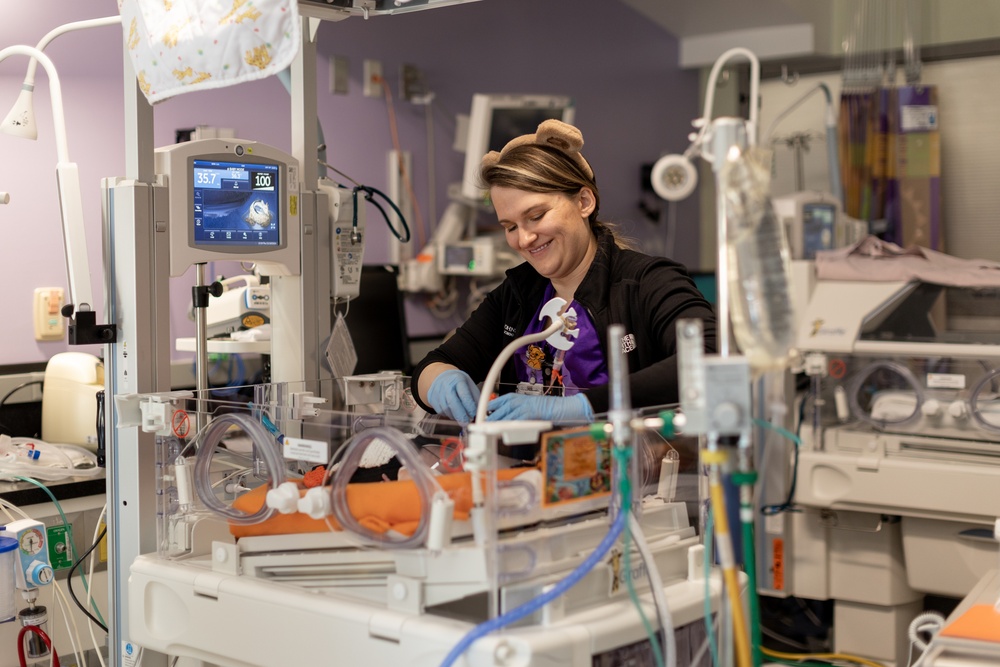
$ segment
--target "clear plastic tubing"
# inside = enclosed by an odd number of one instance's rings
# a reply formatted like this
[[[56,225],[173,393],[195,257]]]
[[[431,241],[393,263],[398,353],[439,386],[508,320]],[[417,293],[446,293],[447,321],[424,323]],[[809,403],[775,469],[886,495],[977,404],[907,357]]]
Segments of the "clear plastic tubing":
[[[396,548],[418,548],[424,546],[427,539],[432,503],[435,496],[446,494],[422,461],[412,443],[397,430],[387,427],[376,427],[355,435],[346,446],[339,467],[332,476],[330,491],[331,508],[334,516],[344,529],[368,544],[378,546],[390,546]],[[348,487],[352,476],[357,469],[367,447],[378,439],[394,450],[403,464],[410,472],[421,502],[421,512],[417,528],[411,536],[392,537],[369,530],[355,518],[348,503]]]
[[[230,427],[235,425],[243,430],[252,440],[256,454],[263,459],[269,478],[269,488],[274,489],[286,481],[286,477],[282,455],[273,437],[259,421],[243,413],[227,413],[215,417],[204,430],[197,451],[194,474],[195,488],[199,498],[207,509],[237,525],[250,525],[259,523],[271,517],[275,510],[264,504],[256,513],[248,514],[227,505],[218,499],[212,486],[211,473],[211,463],[215,450]]]

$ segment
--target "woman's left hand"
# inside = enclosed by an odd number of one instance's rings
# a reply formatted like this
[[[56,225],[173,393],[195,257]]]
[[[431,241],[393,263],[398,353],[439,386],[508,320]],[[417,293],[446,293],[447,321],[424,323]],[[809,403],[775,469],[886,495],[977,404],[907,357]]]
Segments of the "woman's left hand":
[[[488,414],[487,421],[525,420],[544,420],[556,423],[577,422],[592,422],[594,418],[593,410],[584,393],[566,397],[533,395],[510,393],[491,400],[487,406]]]

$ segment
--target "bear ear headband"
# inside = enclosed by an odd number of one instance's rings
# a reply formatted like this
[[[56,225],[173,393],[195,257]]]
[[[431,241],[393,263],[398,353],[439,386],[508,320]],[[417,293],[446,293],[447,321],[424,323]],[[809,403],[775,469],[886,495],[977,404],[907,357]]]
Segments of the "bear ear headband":
[[[549,119],[542,122],[538,127],[536,133],[517,137],[508,142],[501,151],[491,151],[483,157],[481,165],[483,169],[495,165],[510,150],[519,146],[533,144],[549,146],[560,151],[580,167],[589,178],[594,179],[593,169],[579,151],[584,143],[581,131],[573,126],[556,119]]]

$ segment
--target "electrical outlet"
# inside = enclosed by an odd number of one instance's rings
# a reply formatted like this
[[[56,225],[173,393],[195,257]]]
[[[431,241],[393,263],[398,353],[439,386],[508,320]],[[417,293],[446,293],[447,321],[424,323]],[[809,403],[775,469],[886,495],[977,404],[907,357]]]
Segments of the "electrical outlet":
[[[49,341],[60,340],[64,334],[64,319],[61,313],[64,299],[64,290],[60,287],[52,287],[48,288],[35,288],[34,293],[34,314],[33,318],[34,324],[35,339],[39,341]]]
[[[382,97],[383,90],[381,81],[383,74],[381,61],[367,59],[363,61],[363,93],[365,97]]]

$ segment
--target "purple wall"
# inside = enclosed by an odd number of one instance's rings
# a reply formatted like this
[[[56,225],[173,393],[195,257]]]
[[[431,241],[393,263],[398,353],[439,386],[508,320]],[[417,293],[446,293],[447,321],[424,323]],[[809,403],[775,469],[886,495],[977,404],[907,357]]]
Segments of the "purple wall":
[[[328,161],[362,182],[386,190],[386,154],[391,145],[385,100],[361,96],[362,60],[378,59],[396,96],[400,64],[410,63],[422,70],[435,98],[433,107],[437,216],[446,204],[446,185],[460,179],[463,156],[452,149],[455,113],[467,113],[473,92],[569,94],[577,102],[576,121],[585,134],[587,159],[594,165],[602,191],[602,212],[652,252],[661,251],[664,227],[646,221],[640,210],[640,164],[685,148],[691,120],[699,111],[697,73],[677,69],[677,40],[622,4],[605,0],[485,0],[475,3],[403,15],[323,23],[319,32],[318,107],[328,146]],[[12,204],[0,208],[0,226],[6,241],[0,249],[0,271],[11,316],[0,335],[0,365],[41,361],[67,348],[64,343],[35,343],[30,318],[33,287],[66,285],[54,177],[55,151],[45,75],[39,72],[35,105],[41,137],[34,144],[0,134],[0,190],[11,192]],[[103,28],[61,37],[49,52],[63,80],[71,158],[79,164],[96,292],[101,288],[99,178],[124,173],[122,78],[116,28]],[[238,135],[290,150],[290,105],[282,84],[273,78],[227,89],[182,95],[155,107],[155,145],[173,143],[175,128],[209,125],[236,128]],[[394,99],[401,146],[413,154],[414,188],[425,221],[428,217],[426,108]],[[63,1],[39,0],[41,11],[15,34],[0,27],[0,47],[17,42],[35,43],[48,29],[65,21],[113,13],[115,4],[96,0],[72,4],[75,15],[67,17]],[[697,209],[694,200],[680,204],[676,257],[692,266],[697,263]],[[194,327],[186,318],[191,273],[172,284],[172,328],[175,335],[190,335]],[[0,113],[5,113],[20,86],[26,59],[19,57],[0,63]],[[389,233],[371,206],[366,264],[389,260]],[[411,335],[443,332],[461,320],[437,321],[414,298],[408,310]],[[346,96],[329,93],[328,57],[335,54],[350,58],[350,91]],[[86,51],[87,68],[80,66],[81,52]],[[214,267],[231,274],[231,267]]]

